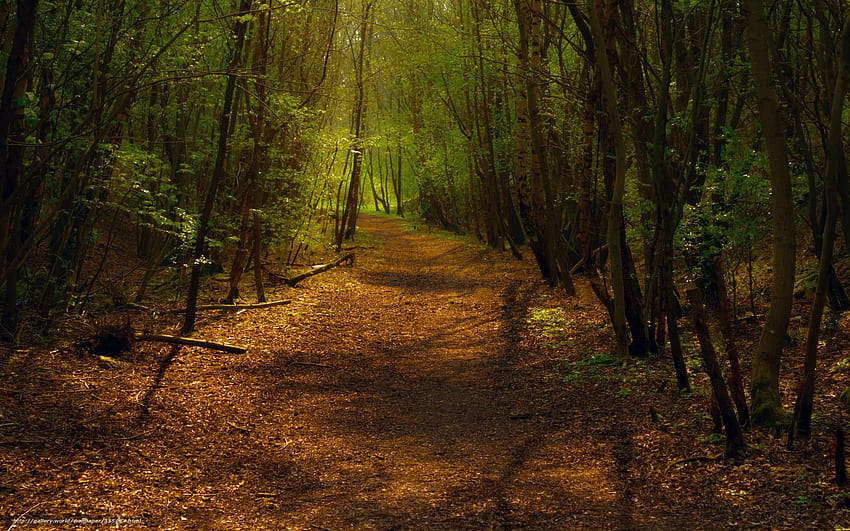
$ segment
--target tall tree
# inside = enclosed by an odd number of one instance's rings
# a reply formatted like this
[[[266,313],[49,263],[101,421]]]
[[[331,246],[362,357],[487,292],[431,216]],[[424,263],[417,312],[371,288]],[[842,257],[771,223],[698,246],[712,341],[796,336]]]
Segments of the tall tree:
[[[616,167],[612,192],[608,213],[608,227],[607,238],[610,251],[611,273],[614,296],[613,321],[616,340],[616,351],[619,358],[624,359],[628,354],[628,333],[626,320],[625,277],[623,266],[623,248],[621,236],[623,229],[623,203],[625,191],[626,167],[626,144],[622,131],[618,106],[617,91],[607,53],[605,47],[597,44],[594,48],[596,52],[596,59],[598,64],[603,107],[608,117],[614,140]],[[596,43],[605,42],[603,29],[599,14],[604,0],[596,0],[589,8],[589,19],[591,32]]]
[[[26,74],[28,63],[28,48],[36,23],[37,0],[18,0],[16,4],[16,24],[11,46],[8,53],[0,102],[0,168],[3,172],[0,181],[0,253],[5,263],[0,265],[4,274],[5,294],[2,316],[0,320],[0,337],[13,337],[17,328],[17,290],[20,247],[22,243],[21,210],[14,205],[21,203],[21,190],[27,188],[21,184],[21,173],[23,162],[25,134],[24,119],[24,103],[29,78]]]
[[[548,67],[547,47],[542,29],[544,16],[542,0],[514,0],[519,32],[519,69],[522,82],[517,110],[516,177],[520,212],[530,245],[543,277],[555,286],[563,286],[570,295],[575,291],[561,240],[561,218],[558,214],[549,166],[549,144],[545,137],[548,126],[545,119],[547,108],[545,89]]]
[[[224,95],[219,123],[217,147],[216,156],[198,225],[192,260],[191,276],[187,297],[185,318],[181,330],[184,335],[189,334],[194,330],[201,272],[207,249],[207,236],[217,194],[225,173],[225,161],[227,156],[234,104],[234,96],[238,75],[238,69],[243,65],[243,50],[249,21],[245,17],[251,9],[251,0],[241,0],[238,10],[233,17],[233,33],[234,41],[230,61],[228,65]]]
[[[826,149],[827,153],[827,165],[824,177],[826,205],[826,214],[821,241],[821,250],[819,261],[818,278],[808,324],[804,370],[800,383],[794,414],[793,425],[795,429],[790,431],[791,436],[795,434],[804,437],[810,436],[815,389],[816,366],[821,324],[832,272],[836,227],[838,216],[838,176],[843,165],[846,174],[846,164],[842,131],[843,123],[844,104],[850,82],[850,72],[847,67],[850,62],[850,16],[847,16],[841,30],[841,46],[838,63],[838,69],[831,104],[829,130]]]
[[[369,49],[373,4],[371,0],[364,0],[357,36],[356,52],[354,56],[355,84],[354,90],[355,94],[351,128],[352,146],[350,151],[351,159],[351,167],[347,192],[344,199],[341,217],[335,241],[336,249],[342,249],[342,240],[353,238],[356,231],[357,219],[360,206],[361,175],[363,168],[364,153],[366,145],[363,139],[367,101],[367,77],[369,65]]]
[[[785,140],[785,125],[782,117],[774,79],[771,34],[762,0],[742,0],[742,5],[746,22],[746,40],[749,53],[759,120],[767,154],[771,193],[773,240],[773,274],[770,306],[753,360],[751,390],[751,417],[754,425],[769,426],[778,422],[781,406],[779,383],[781,357],[792,306],[795,274],[796,246],[794,224],[794,207],[788,156]]]

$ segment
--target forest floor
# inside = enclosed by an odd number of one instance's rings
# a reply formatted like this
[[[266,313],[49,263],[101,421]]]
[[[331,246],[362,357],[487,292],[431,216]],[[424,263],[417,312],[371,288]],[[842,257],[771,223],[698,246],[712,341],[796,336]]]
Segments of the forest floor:
[[[451,235],[424,230],[400,219],[362,216],[354,267],[339,267],[274,294],[292,303],[267,309],[203,313],[195,337],[248,346],[247,355],[139,342],[123,361],[104,369],[97,359],[66,344],[0,350],[0,517],[7,528],[92,529],[619,529],[846,529],[850,524],[850,493],[831,484],[833,443],[828,426],[816,424],[814,438],[789,452],[781,438],[755,431],[747,432],[748,457],[737,464],[718,459],[724,445],[711,433],[703,375],[694,372],[697,392],[679,397],[668,358],[613,364],[608,319],[588,288],[578,279],[578,295],[569,299],[539,281],[534,266]],[[178,326],[178,317],[132,314],[147,326]]]

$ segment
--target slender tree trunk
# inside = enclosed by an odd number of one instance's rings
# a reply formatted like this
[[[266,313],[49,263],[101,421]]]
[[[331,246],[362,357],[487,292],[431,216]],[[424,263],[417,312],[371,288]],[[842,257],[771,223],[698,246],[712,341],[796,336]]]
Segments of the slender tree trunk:
[[[846,465],[845,446],[845,432],[843,426],[838,425],[835,429],[835,449],[834,460],[835,482],[838,486],[842,486],[846,485],[848,481]]]
[[[259,211],[254,210],[253,216],[252,256],[254,268],[254,277],[256,297],[259,304],[267,301],[265,292],[263,278],[262,255],[262,217]]]
[[[248,23],[237,18],[234,28],[235,41],[226,82],[224,97],[219,125],[219,132],[216,156],[205,201],[200,216],[193,255],[193,262],[187,299],[185,319],[181,331],[182,335],[192,334],[195,325],[197,301],[199,292],[202,261],[207,249],[206,239],[218,189],[225,172],[225,161],[228,149],[230,126],[234,102],[234,96],[237,78],[235,71],[242,63],[242,55],[247,27]],[[239,14],[243,15],[249,11],[251,6],[250,0],[240,0]]]
[[[782,351],[791,311],[795,273],[796,246],[794,224],[794,208],[788,157],[783,124],[776,90],[773,84],[773,74],[770,35],[762,0],[742,0],[745,15],[747,43],[750,55],[759,120],[762,127],[768,159],[772,192],[771,205],[774,244],[773,261],[773,280],[771,290],[771,303],[753,360],[751,391],[751,414],[753,424],[761,426],[773,426],[779,421],[781,402],[779,390],[779,376]]]
[[[396,153],[396,163],[393,180],[394,184],[394,194],[396,198],[396,214],[401,217],[404,217],[403,194],[402,168],[403,152],[400,138],[399,137]]]
[[[270,142],[275,133],[275,129],[268,127],[266,117],[269,104],[268,92],[267,59],[269,46],[269,10],[262,10],[257,16],[257,34],[254,38],[251,72],[255,80],[253,85],[256,107],[251,125],[253,141],[248,167],[245,171],[245,184],[241,207],[241,216],[239,239],[231,268],[229,290],[223,302],[231,303],[240,296],[239,287],[251,250],[253,237],[251,232],[252,214],[256,214],[256,209],[262,207],[262,184],[261,179],[268,167],[268,151]]]
[[[373,5],[371,1],[365,1],[359,32],[359,47],[355,62],[356,84],[356,91],[352,130],[353,135],[352,156],[352,164],[347,194],[343,206],[342,218],[335,242],[337,249],[342,249],[342,240],[353,238],[355,234],[360,200],[361,178],[365,145],[362,140],[364,117],[366,110],[366,69],[369,63],[368,56],[369,50],[371,10]]]
[[[714,260],[715,264],[712,270],[717,276],[715,283],[718,288],[718,313],[721,331],[724,339],[724,349],[730,365],[727,380],[728,385],[732,393],[732,397],[738,412],[739,423],[743,426],[748,426],[750,421],[749,409],[746,399],[738,350],[732,324],[732,312],[725,280],[724,281],[722,259],[719,254]]]
[[[705,367],[711,383],[714,399],[720,411],[726,434],[726,445],[725,456],[729,458],[737,457],[744,446],[743,433],[729,395],[715,350],[713,346],[705,319],[705,313],[699,289],[694,287],[688,291],[688,297],[691,304],[693,325],[700,344],[700,350]]]
[[[793,422],[797,436],[807,438],[810,434],[815,388],[816,366],[821,324],[829,287],[830,273],[832,267],[838,212],[837,189],[837,176],[839,167],[845,163],[843,147],[842,122],[844,103],[850,81],[848,62],[850,58],[850,16],[842,26],[842,50],[839,61],[839,70],[833,93],[827,148],[827,166],[825,176],[826,219],[824,223],[818,277],[814,299],[811,307],[807,333],[804,371],[800,382]]]
[[[552,265],[546,256],[542,225],[537,212],[542,206],[542,189],[538,188],[533,175],[532,150],[532,126],[530,112],[533,97],[531,93],[535,88],[535,81],[531,80],[521,84],[520,93],[516,111],[517,128],[516,139],[515,175],[520,214],[532,253],[535,257],[542,276],[546,281],[553,282]],[[520,67],[527,77],[532,77],[530,44],[533,19],[533,12],[528,0],[515,0],[515,8],[518,18],[519,40],[519,55]]]
[[[601,7],[600,0],[596,0],[589,7],[589,18],[592,34],[597,44],[595,48],[599,70],[603,107],[607,115],[614,139],[616,167],[612,197],[608,213],[608,241],[610,257],[612,284],[614,295],[614,327],[616,339],[616,355],[623,360],[628,356],[628,332],[626,327],[625,284],[626,280],[623,265],[623,252],[621,234],[623,230],[623,200],[625,192],[626,162],[625,142],[622,131],[619,110],[617,104],[617,92],[605,47],[597,45],[605,40],[598,12]]]

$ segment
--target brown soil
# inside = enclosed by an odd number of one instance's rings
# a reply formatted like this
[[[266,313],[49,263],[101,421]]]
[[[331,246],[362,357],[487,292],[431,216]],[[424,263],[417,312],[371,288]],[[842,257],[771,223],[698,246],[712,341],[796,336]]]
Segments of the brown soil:
[[[669,360],[659,359],[620,367],[606,362],[611,340],[606,320],[588,289],[580,283],[578,296],[567,299],[539,282],[532,264],[518,262],[455,237],[427,233],[392,218],[363,216],[356,266],[335,268],[277,296],[293,299],[290,305],[218,315],[206,314],[195,336],[250,347],[247,355],[137,342],[132,358],[112,370],[98,367],[97,360],[65,348],[0,351],[0,511],[9,526],[66,529],[146,528],[165,529],[832,529],[850,525],[846,493],[830,483],[831,438],[825,427],[794,453],[783,450],[782,441],[757,432],[748,432],[749,456],[742,464],[715,459],[723,447],[707,437],[711,427],[703,396],[676,397]]]

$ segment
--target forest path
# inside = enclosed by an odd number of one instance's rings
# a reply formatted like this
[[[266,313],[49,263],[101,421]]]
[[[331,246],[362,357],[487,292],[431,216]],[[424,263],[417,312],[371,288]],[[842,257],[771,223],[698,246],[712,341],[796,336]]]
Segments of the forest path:
[[[608,324],[589,292],[567,300],[539,281],[534,265],[445,233],[432,234],[400,219],[364,215],[360,220],[355,267],[339,267],[271,296],[291,299],[291,304],[260,310],[202,314],[195,336],[248,346],[248,355],[235,355],[197,348],[139,344],[131,361],[106,371],[91,357],[71,355],[72,349],[7,351],[0,361],[0,514],[62,523],[62,529],[90,529],[106,519],[124,518],[125,529],[553,529],[677,529],[700,511],[705,519],[718,517],[701,482],[683,506],[673,508],[672,499],[682,500],[677,488],[661,489],[644,478],[657,458],[636,453],[637,434],[646,429],[648,415],[635,412],[615,375],[562,382],[561,354],[544,347],[528,317],[544,307],[558,315],[558,339],[579,345],[579,355],[608,351]],[[676,442],[656,429],[650,439],[666,463]],[[180,325],[172,315],[151,324],[157,327]],[[205,294],[205,302],[222,297],[223,285]]]
[[[199,348],[140,343],[116,366],[107,366],[73,346],[0,348],[0,513],[11,527],[46,529],[268,530],[436,530],[527,529],[531,530],[850,529],[850,514],[838,501],[850,496],[829,481],[829,433],[812,443],[808,453],[787,453],[781,440],[748,432],[752,455],[737,467],[708,458],[721,448],[704,438],[710,428],[704,396],[678,397],[668,359],[634,361],[623,367],[610,363],[610,325],[587,286],[578,281],[579,294],[569,299],[540,282],[533,263],[491,251],[464,238],[414,229],[409,221],[377,216],[361,217],[355,267],[339,267],[303,281],[296,289],[268,287],[273,297],[292,300],[288,305],[236,312],[202,312],[196,337],[248,346],[248,354],[237,355]],[[165,330],[179,328],[180,317],[165,311],[116,313],[103,318]],[[219,300],[227,287],[210,280],[203,302]]]
[[[273,407],[289,421],[276,428],[286,434],[288,445],[280,458],[301,481],[282,493],[271,518],[292,528],[461,529],[519,528],[548,529],[621,529],[633,527],[615,442],[582,428],[596,412],[593,404],[558,404],[545,394],[548,367],[538,365],[527,375],[529,359],[519,343],[530,295],[540,285],[531,267],[456,238],[406,230],[398,219],[362,215],[359,227],[376,249],[359,253],[356,268],[342,270],[316,293],[315,305],[282,331],[292,349],[281,354],[279,372],[269,382],[272,394],[284,388]],[[281,488],[272,481],[261,490],[277,491]]]

